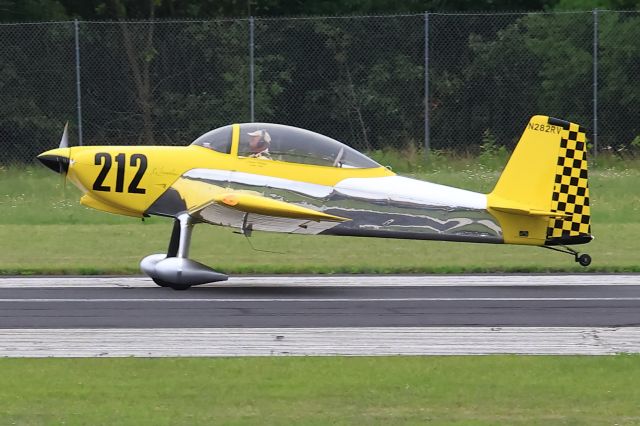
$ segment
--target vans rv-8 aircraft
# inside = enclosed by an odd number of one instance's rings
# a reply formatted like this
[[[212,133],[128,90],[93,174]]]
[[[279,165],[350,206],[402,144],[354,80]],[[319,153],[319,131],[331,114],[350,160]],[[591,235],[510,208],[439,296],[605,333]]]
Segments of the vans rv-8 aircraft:
[[[179,290],[195,285],[224,280],[228,277],[188,257],[193,225],[203,223],[233,227],[248,237],[255,230],[290,233],[514,244],[540,246],[570,254],[583,266],[590,265],[591,258],[566,246],[591,242],[589,192],[587,178],[586,143],[585,130],[576,124],[545,116],[534,116],[527,125],[515,150],[492,192],[483,194],[398,176],[361,153],[331,138],[303,129],[277,124],[257,123],[235,124],[212,130],[185,147],[149,146],[69,146],[66,126],[59,148],[42,153],[37,158],[48,167],[62,174],[82,191],[81,204],[102,211],[135,217],[162,216],[174,218],[174,224],[167,253],[149,255],[140,262],[141,269],[159,285]]]

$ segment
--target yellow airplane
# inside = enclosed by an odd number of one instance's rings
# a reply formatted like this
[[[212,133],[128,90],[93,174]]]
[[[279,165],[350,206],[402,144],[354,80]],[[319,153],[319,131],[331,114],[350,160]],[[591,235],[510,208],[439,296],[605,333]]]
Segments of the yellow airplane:
[[[149,255],[141,261],[141,269],[159,285],[181,290],[194,285],[225,280],[229,277],[188,258],[192,227],[199,222],[236,228],[248,237],[253,230],[291,233],[515,244],[539,246],[570,254],[583,266],[588,266],[592,258],[565,246],[591,242],[589,193],[588,189],[585,130],[576,124],[545,116],[533,116],[527,125],[515,150],[492,192],[483,194],[399,176],[357,151],[333,139],[307,130],[278,124],[258,123],[235,124],[212,130],[185,147],[149,146],[69,146],[66,126],[59,148],[42,153],[37,158],[52,170],[63,174],[84,193],[80,200],[83,205],[106,212],[136,217],[156,215],[174,218],[174,225],[167,253]]]

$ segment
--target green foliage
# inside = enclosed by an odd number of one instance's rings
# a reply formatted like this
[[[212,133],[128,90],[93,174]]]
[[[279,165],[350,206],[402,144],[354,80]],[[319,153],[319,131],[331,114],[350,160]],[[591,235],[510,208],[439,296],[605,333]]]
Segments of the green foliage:
[[[640,154],[640,135],[638,135],[631,141],[630,145],[633,155],[638,155],[639,152]]]
[[[565,14],[532,14],[520,16],[511,21],[504,19],[504,25],[494,33],[471,32],[468,46],[470,54],[461,65],[455,64],[464,71],[452,75],[448,69],[434,79],[434,92],[440,97],[444,110],[434,113],[434,129],[446,128],[451,135],[436,131],[436,140],[447,145],[470,135],[475,140],[481,138],[485,123],[497,123],[492,129],[497,144],[513,148],[518,139],[519,130],[515,123],[525,122],[532,114],[541,113],[573,121],[585,125],[591,122],[593,113],[592,95],[593,51],[593,15],[589,13],[569,13]],[[635,80],[639,47],[635,41],[640,37],[640,15],[633,14],[599,12],[598,16],[599,24],[599,89],[598,93],[599,113],[598,150],[625,151],[640,132],[640,87]],[[459,124],[461,131],[455,126],[457,117],[467,121]],[[445,120],[453,120],[454,127],[444,125]]]
[[[423,122],[423,98],[420,90],[406,90],[411,87],[422,88],[424,69],[421,61],[416,62],[415,53],[421,52],[422,34],[413,30],[422,26],[422,17],[415,16],[360,19],[331,19],[264,21],[256,24],[257,58],[272,55],[276,52],[283,60],[275,65],[265,66],[262,75],[273,76],[286,71],[287,78],[277,95],[272,98],[273,117],[279,122],[301,126],[339,139],[358,149],[367,151],[415,143],[415,135],[422,134]],[[264,84],[258,77],[256,88],[261,88]]]
[[[490,129],[486,129],[483,134],[482,143],[480,146],[480,153],[478,156],[478,162],[480,166],[486,167],[492,169],[497,169],[505,166],[510,155],[504,145],[498,145],[495,138]]]
[[[638,8],[639,4],[636,0],[560,0],[554,5],[550,5],[552,10],[563,11],[582,11],[598,9],[611,10],[632,10]]]
[[[256,19],[255,24],[255,119],[296,125],[334,137],[360,150],[382,152],[391,147],[409,152],[410,157],[392,166],[402,171],[421,163],[411,151],[422,145],[425,115],[424,94],[424,15],[395,17],[292,19]],[[434,152],[480,155],[481,163],[498,162],[516,143],[529,116],[540,113],[574,121],[588,127],[593,115],[592,85],[593,13],[583,13],[480,15],[437,15],[431,16],[429,82],[430,143]],[[186,144],[208,130],[233,122],[250,121],[248,20],[220,20],[216,21],[80,23],[82,62],[84,144]],[[76,115],[72,23],[0,27],[0,89],[4,96],[0,109],[0,139],[3,143],[2,164],[31,159],[40,152],[57,145],[63,123]],[[640,85],[636,84],[637,59],[640,55],[640,14],[599,12],[599,122],[597,150],[627,157],[637,156],[637,138],[640,133]],[[93,2],[90,6],[61,2],[29,0],[22,5],[40,5],[44,11],[63,5],[69,10],[82,10],[82,16],[120,19],[177,16],[193,16],[197,13],[224,14],[241,6],[229,3],[154,1],[146,4],[126,0]],[[274,1],[249,7],[271,13],[299,6]],[[345,10],[383,9],[393,6],[385,2],[371,4],[355,1],[344,5]],[[474,8],[470,4],[455,2],[440,7]],[[480,146],[490,128],[491,148]],[[6,0],[12,9],[19,4]],[[78,126],[71,122],[72,135]]]
[[[616,110],[602,108],[600,119],[604,129],[600,132],[598,144],[600,148],[612,147],[615,151],[628,147],[630,142],[640,133],[640,124],[637,119],[640,115],[640,85],[634,80],[638,67],[638,58],[640,54],[640,48],[637,41],[640,37],[640,14],[610,14],[600,13],[600,43],[602,51],[600,79],[600,104],[605,105],[616,105]]]
[[[59,0],[0,0],[0,22],[50,21],[65,20],[69,18],[64,7]]]
[[[66,70],[61,64],[66,56],[60,46],[70,46],[73,42],[73,27],[69,24],[51,24],[39,26],[0,26],[0,37],[3,41],[0,46],[0,91],[2,98],[0,105],[0,140],[2,144],[0,162],[5,164],[34,158],[40,152],[58,145],[64,124],[72,114],[74,108],[75,92],[73,81],[65,77]],[[38,78],[33,78],[34,62],[39,69],[37,73]]]
[[[440,154],[437,152],[430,153],[428,157],[422,147],[417,148],[412,144],[407,146],[402,150],[398,150],[390,148],[376,150],[369,153],[370,157],[380,164],[389,168],[396,173],[405,174],[410,174],[419,173],[426,170],[427,164],[435,162]]]

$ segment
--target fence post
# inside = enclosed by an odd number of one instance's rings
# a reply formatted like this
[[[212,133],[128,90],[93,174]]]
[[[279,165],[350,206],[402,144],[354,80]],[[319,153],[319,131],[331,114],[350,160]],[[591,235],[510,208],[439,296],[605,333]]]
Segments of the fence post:
[[[597,8],[593,10],[593,151],[594,161],[597,157],[598,147],[598,46],[599,42],[598,31],[598,10]]]
[[[429,158],[430,144],[430,134],[429,111],[429,12],[424,12],[424,39],[425,43],[424,52],[424,108],[425,115],[424,124],[424,139],[425,156],[427,160]]]
[[[79,145],[83,145],[82,117],[81,95],[80,66],[80,59],[79,36],[79,23],[77,19],[74,20],[75,42],[75,54],[76,76],[77,107],[78,135],[78,141]]]
[[[250,60],[249,68],[250,90],[250,121],[253,122],[255,121],[255,117],[254,84],[254,18],[249,16],[249,62]]]

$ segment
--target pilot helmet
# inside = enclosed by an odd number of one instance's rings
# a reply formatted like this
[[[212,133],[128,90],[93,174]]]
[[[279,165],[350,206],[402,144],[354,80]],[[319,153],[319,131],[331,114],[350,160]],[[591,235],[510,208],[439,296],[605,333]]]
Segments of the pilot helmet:
[[[260,136],[260,139],[266,143],[269,144],[271,143],[271,135],[265,130],[257,130],[254,132],[246,133],[250,136]]]

